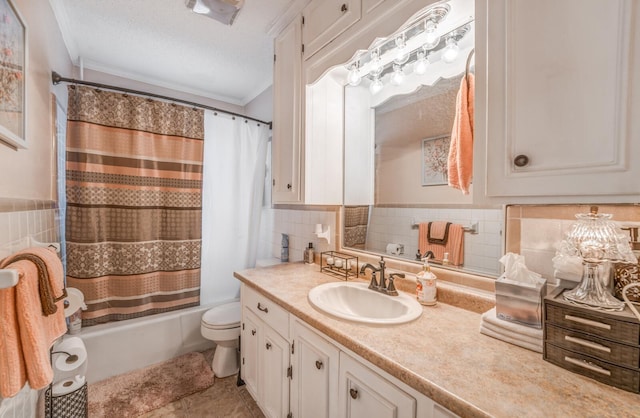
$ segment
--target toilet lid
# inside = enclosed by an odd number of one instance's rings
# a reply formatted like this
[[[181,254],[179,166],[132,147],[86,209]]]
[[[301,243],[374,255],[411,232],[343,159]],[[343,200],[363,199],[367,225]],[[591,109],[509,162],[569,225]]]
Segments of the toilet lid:
[[[235,326],[239,326],[241,318],[241,309],[240,302],[233,302],[217,306],[205,312],[202,317],[202,323],[209,328],[231,328]]]

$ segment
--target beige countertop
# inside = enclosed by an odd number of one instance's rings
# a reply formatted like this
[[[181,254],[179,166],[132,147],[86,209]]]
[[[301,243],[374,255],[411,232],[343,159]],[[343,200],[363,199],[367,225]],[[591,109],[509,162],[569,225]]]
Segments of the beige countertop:
[[[392,326],[373,326],[345,321],[322,314],[309,304],[307,294],[312,287],[337,279],[319,272],[319,265],[305,265],[301,263],[286,263],[277,266],[236,272],[235,276],[241,281],[266,296],[291,313],[352,351],[460,416],[533,417],[640,417],[640,395],[620,390],[570,372],[543,360],[542,355],[480,334],[480,314],[439,302],[435,307],[425,307],[421,317],[410,323]]]

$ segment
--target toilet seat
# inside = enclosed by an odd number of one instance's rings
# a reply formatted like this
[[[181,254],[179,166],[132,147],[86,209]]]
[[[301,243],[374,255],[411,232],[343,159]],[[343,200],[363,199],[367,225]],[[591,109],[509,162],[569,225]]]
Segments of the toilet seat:
[[[211,330],[220,330],[231,329],[240,327],[241,309],[240,302],[233,302],[221,305],[220,305],[210,309],[203,314],[201,321],[202,326]]]

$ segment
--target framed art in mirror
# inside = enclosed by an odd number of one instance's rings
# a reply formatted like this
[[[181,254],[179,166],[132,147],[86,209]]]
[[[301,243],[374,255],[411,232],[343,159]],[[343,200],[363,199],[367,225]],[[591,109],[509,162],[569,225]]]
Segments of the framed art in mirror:
[[[26,94],[25,87],[27,47],[27,38],[25,22],[10,0],[0,0],[0,140],[15,148],[27,148],[25,130],[26,126],[25,115]]]
[[[423,139],[422,144],[422,186],[447,185],[447,179],[448,156],[451,138],[450,135],[446,135],[431,138]]]

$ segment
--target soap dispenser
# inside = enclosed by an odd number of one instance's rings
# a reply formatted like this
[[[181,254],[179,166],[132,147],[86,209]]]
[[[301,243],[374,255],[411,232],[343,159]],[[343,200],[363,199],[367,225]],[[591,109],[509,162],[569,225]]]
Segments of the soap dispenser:
[[[430,266],[427,258],[423,258],[423,262],[424,262],[422,271],[416,275],[417,282],[416,295],[418,302],[424,305],[435,305],[437,301],[437,295],[436,284],[437,278],[433,272],[431,272]]]

